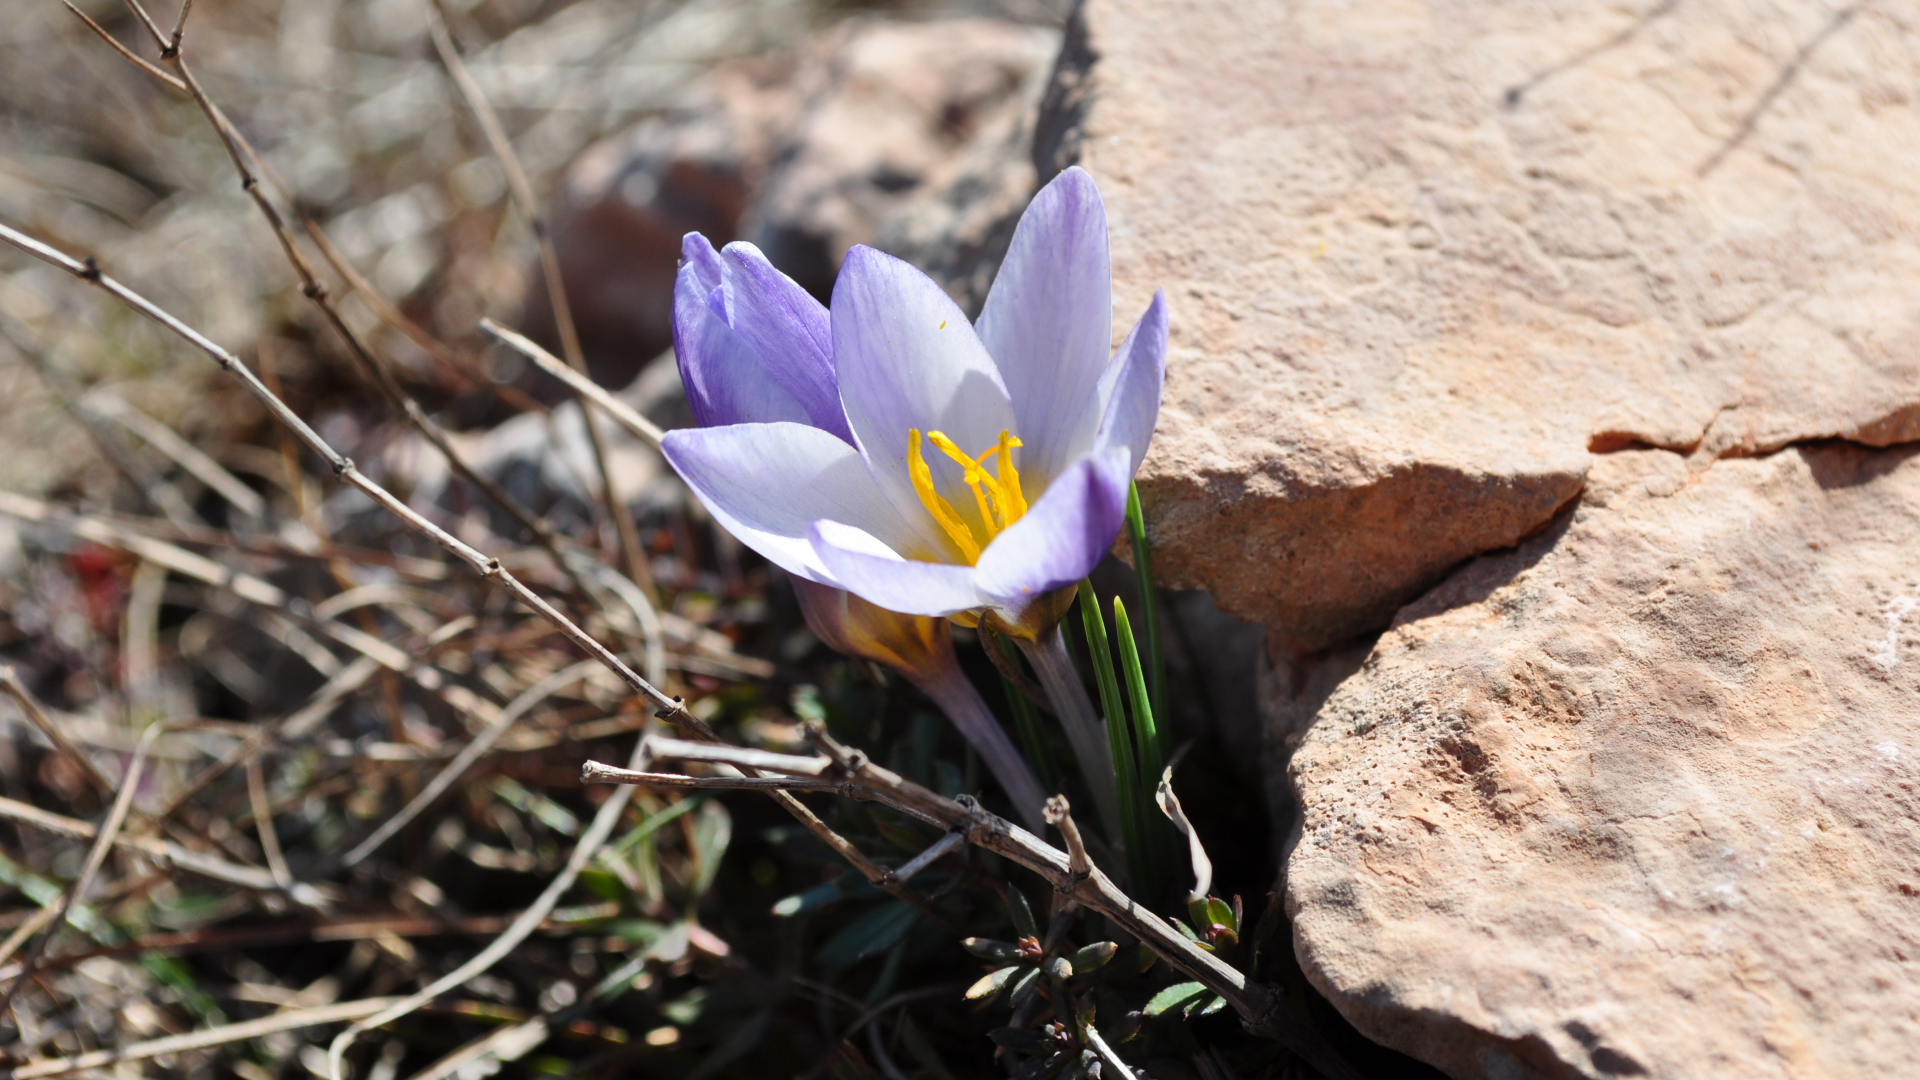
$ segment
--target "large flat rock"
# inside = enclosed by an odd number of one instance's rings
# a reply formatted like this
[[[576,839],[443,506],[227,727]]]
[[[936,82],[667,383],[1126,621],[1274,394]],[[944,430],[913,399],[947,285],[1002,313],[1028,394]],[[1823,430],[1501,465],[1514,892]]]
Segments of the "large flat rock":
[[[1260,0],[1088,0],[1073,25],[1042,114],[1036,155],[1046,170],[1077,160],[1096,175],[1111,208],[1121,329],[1160,286],[1172,302],[1173,349],[1164,414],[1141,479],[1162,571],[1176,583],[1207,588],[1226,612],[1280,629],[1311,649],[1375,628],[1458,561],[1527,536],[1580,490],[1592,450],[1638,445],[1750,454],[1825,435],[1885,445],[1920,435],[1920,112],[1913,101],[1920,25],[1891,6],[1701,0],[1597,4]]]
[[[1292,778],[1303,818],[1286,891],[1300,957],[1312,981],[1366,1033],[1463,1077],[1849,1078],[1915,1076],[1920,1030],[1920,446],[1880,450],[1833,443],[1694,465],[1660,450],[1599,455],[1580,504],[1519,549],[1475,560],[1400,615],[1372,649],[1349,655],[1344,682],[1297,680]]]

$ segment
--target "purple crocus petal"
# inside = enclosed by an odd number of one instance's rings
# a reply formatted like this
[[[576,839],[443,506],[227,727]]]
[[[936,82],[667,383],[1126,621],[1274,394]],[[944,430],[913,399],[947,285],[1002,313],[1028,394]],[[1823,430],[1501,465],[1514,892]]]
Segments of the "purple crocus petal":
[[[1140,467],[1151,440],[1162,399],[1168,341],[1168,319],[1164,294],[1157,290],[1147,309],[1127,337],[1101,381],[1099,399],[1105,406],[1094,444],[1096,452],[1122,446],[1130,452],[1129,476]]]
[[[1002,532],[982,553],[975,570],[975,587],[998,607],[1019,610],[1048,592],[1086,577],[1110,547],[1124,519],[1131,466],[1126,448],[1115,446],[1072,462],[1022,518]]]
[[[1021,467],[1043,485],[1089,447],[1093,432],[1084,411],[1110,355],[1112,320],[1110,254],[1105,210],[1091,177],[1077,166],[1063,172],[1036,195],[1024,213],[978,320],[978,333],[995,362],[1014,403],[1022,442]]]
[[[704,235],[697,232],[690,232],[683,237],[682,252],[682,267],[692,269],[704,292],[710,292],[722,285],[722,263],[720,255]]]
[[[931,279],[907,263],[865,246],[855,246],[847,254],[833,292],[831,310],[834,357],[846,419],[877,477],[909,519],[934,524],[912,488],[907,465],[909,429],[942,431],[966,451],[978,455],[996,444],[1001,430],[1017,430],[1012,406],[991,358],[958,307]],[[964,492],[960,468],[930,446],[923,449],[937,489],[952,496]],[[964,516],[973,514],[971,503],[962,498],[955,506]]]
[[[674,430],[662,440],[662,453],[721,525],[752,549],[789,572],[828,585],[838,584],[815,553],[807,534],[811,523],[824,516],[856,523],[872,534],[899,539],[909,538],[912,533],[874,483],[858,450],[831,434],[807,424],[788,422]]]
[[[769,375],[802,405],[813,424],[852,442],[839,396],[832,355],[832,339],[829,311],[790,278],[778,271],[754,245],[737,241],[724,248],[722,282],[727,320],[758,357]]]
[[[705,289],[700,264],[691,258],[681,268],[676,280],[673,319],[675,354],[683,385],[696,422],[703,427],[785,421],[810,422],[806,411],[792,395],[768,377],[756,354],[711,305],[719,292]]]
[[[891,546],[864,530],[833,519],[814,522],[809,535],[815,554],[843,588],[880,607],[909,615],[946,616],[982,605],[974,586],[971,566],[905,560]]]

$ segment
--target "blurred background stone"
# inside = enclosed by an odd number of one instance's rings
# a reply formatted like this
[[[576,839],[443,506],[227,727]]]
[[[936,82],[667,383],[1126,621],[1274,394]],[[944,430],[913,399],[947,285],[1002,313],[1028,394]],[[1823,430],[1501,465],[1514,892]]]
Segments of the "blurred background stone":
[[[1029,154],[1034,114],[1061,37],[1052,27],[976,18],[909,21],[871,17],[846,21],[788,49],[720,65],[688,89],[674,107],[588,149],[569,169],[554,227],[565,280],[594,378],[610,386],[624,386],[643,364],[670,346],[672,285],[684,233],[699,230],[718,246],[738,238],[758,244],[774,263],[825,302],[845,251],[856,243],[874,245],[928,268],[965,303],[976,306],[1036,182]],[[536,273],[527,293],[526,324],[537,337],[555,337],[544,287]]]

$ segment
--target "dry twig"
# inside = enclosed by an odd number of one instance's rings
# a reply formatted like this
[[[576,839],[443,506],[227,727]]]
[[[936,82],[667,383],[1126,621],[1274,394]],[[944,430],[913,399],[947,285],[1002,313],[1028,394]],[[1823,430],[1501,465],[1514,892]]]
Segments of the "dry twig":
[[[946,798],[873,763],[864,753],[839,744],[817,724],[809,725],[809,739],[831,760],[849,797],[875,801],[963,836],[967,842],[999,854],[1042,876],[1061,896],[1101,913],[1177,969],[1226,1000],[1239,1013],[1248,1031],[1279,1040],[1334,1080],[1358,1080],[1358,1074],[1318,1031],[1293,1019],[1278,988],[1249,982],[1244,974],[1176,932],[1172,926],[1132,900],[1088,859],[1063,798],[1049,802],[1048,817],[1066,834],[1072,853],[1062,852],[1023,829],[982,809],[971,797]],[[628,777],[600,763],[588,763],[582,777],[617,783],[645,783],[652,778]],[[673,755],[683,761],[706,761],[702,748],[693,745]],[[719,786],[714,778],[685,777],[688,786]],[[812,785],[824,777],[810,774],[799,777],[796,783]]]
[[[496,113],[468,71],[450,35],[438,0],[427,0],[428,27],[436,50],[461,96],[472,111],[505,175],[514,202],[529,224],[537,241],[542,274],[567,365],[584,377],[587,367],[561,276],[558,256],[549,228],[518,157]],[[607,509],[619,540],[628,576],[651,597],[655,592],[650,571],[631,520],[618,500],[596,417],[582,402],[582,420],[596,461]]]

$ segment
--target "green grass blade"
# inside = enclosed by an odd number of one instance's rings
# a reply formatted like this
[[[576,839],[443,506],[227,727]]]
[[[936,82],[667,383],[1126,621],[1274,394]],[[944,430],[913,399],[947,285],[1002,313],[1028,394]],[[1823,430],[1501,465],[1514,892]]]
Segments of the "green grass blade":
[[[1157,727],[1154,707],[1135,644],[1131,621],[1121,598],[1114,597],[1115,629],[1122,668],[1132,706],[1133,725],[1141,780],[1156,785],[1165,763],[1165,746]]]
[[[1165,749],[1155,721],[1155,716],[1135,641],[1131,621],[1121,597],[1114,597],[1114,623],[1116,640],[1131,707],[1132,725],[1131,731],[1138,768],[1138,786],[1134,794],[1134,804],[1140,808],[1142,819],[1139,826],[1145,846],[1142,862],[1145,871],[1136,874],[1135,890],[1151,903],[1157,899],[1165,867],[1170,859],[1165,828],[1159,826],[1152,809],[1154,805],[1153,792],[1165,763]]]
[[[1113,655],[1100,606],[1089,582],[1083,579],[1077,589],[1093,669],[1103,711],[1119,797],[1123,836],[1119,838],[1125,845],[1130,869],[1138,870],[1143,853],[1142,818],[1136,797],[1139,787],[1139,774],[1134,758],[1117,674],[1113,664]]]
[[[1136,484],[1130,484],[1126,512],[1126,525],[1133,554],[1142,611],[1149,693],[1156,715],[1165,716],[1165,674],[1160,632],[1157,594],[1153,584],[1150,553],[1145,534],[1144,517]]]

